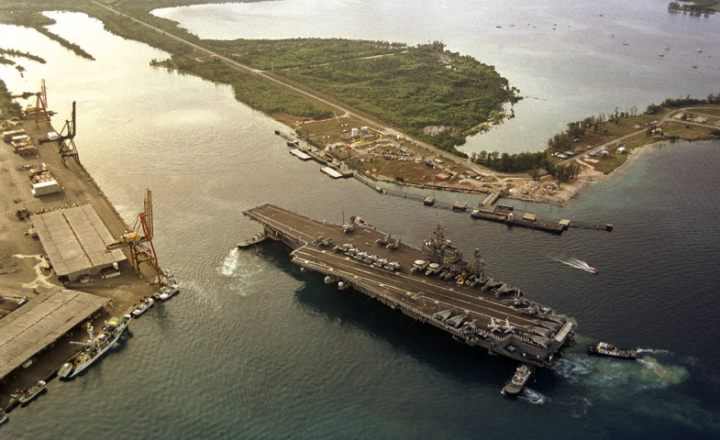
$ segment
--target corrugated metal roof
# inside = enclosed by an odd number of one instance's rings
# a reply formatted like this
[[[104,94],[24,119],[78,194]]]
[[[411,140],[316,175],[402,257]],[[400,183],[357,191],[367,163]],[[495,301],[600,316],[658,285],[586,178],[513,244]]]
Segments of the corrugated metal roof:
[[[54,342],[74,327],[86,319],[108,303],[109,299],[81,292],[57,288],[51,291],[41,294],[7,316],[0,321],[0,379],[3,378],[46,347]]]
[[[89,204],[77,207],[60,210],[32,216],[33,224],[56,274],[60,276],[84,272],[97,267],[102,267],[126,260],[125,256],[121,250],[108,251],[107,246],[115,241],[111,234],[94,209]]]

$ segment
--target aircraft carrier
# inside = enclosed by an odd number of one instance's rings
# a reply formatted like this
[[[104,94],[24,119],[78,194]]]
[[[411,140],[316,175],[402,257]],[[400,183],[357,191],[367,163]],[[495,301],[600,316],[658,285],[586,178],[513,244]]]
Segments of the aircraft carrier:
[[[292,262],[307,270],[322,273],[327,284],[335,284],[339,290],[351,289],[365,294],[406,315],[447,332],[455,339],[471,346],[482,347],[492,354],[501,355],[532,366],[545,367],[551,366],[563,348],[573,341],[576,325],[571,318],[556,313],[551,309],[526,298],[521,290],[486,276],[484,261],[477,250],[469,261],[464,260],[462,254],[439,226],[423,244],[422,248],[416,248],[374,228],[359,217],[351,217],[349,223],[337,225],[319,221],[267,204],[245,211],[245,215],[263,225],[266,238],[282,242],[290,248]]]

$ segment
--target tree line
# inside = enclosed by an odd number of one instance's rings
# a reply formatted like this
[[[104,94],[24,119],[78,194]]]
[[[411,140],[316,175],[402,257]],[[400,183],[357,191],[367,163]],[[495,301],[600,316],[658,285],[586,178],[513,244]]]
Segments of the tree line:
[[[580,165],[574,162],[567,164],[558,164],[551,160],[547,152],[526,152],[514,154],[482,151],[479,153],[473,153],[471,157],[472,161],[497,171],[513,173],[528,172],[534,177],[538,177],[543,170],[556,178],[562,182],[567,182],[575,179],[579,174],[581,170]]]

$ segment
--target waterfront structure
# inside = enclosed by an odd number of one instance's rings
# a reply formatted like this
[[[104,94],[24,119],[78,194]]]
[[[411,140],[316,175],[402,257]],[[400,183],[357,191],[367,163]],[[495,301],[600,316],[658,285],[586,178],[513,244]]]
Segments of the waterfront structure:
[[[32,216],[33,225],[54,270],[60,280],[74,281],[84,276],[99,274],[102,270],[116,266],[127,259],[124,253],[120,250],[108,250],[108,246],[116,241],[93,207],[88,204],[76,207],[56,210]]]
[[[0,381],[22,365],[55,342],[78,325],[92,316],[109,303],[109,299],[90,294],[77,291],[56,288],[32,298],[29,302],[0,320]]]

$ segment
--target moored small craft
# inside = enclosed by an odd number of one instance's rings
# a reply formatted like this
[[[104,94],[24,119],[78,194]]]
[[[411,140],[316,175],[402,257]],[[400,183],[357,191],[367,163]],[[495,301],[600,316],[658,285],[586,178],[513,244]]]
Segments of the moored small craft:
[[[1,425],[8,421],[8,417],[4,410],[2,409],[0,409],[0,425]]]
[[[132,318],[138,318],[141,316],[154,305],[155,301],[152,297],[147,297],[135,307],[131,312]]]
[[[604,342],[598,342],[595,344],[588,346],[588,353],[590,354],[609,357],[620,359],[625,359],[632,360],[637,359],[639,354],[637,349],[621,349],[611,344]]]
[[[161,301],[167,301],[178,293],[179,293],[179,289],[175,286],[165,286],[156,293],[155,298]]]
[[[168,300],[174,296],[179,293],[179,288],[177,284],[171,283],[160,288],[153,297],[155,299],[163,302]]]
[[[19,394],[17,399],[20,404],[24,406],[31,402],[38,396],[47,390],[47,383],[43,380],[39,380],[37,383],[20,394]]]

